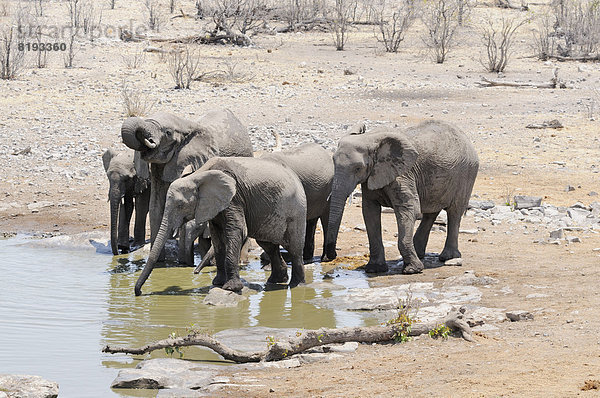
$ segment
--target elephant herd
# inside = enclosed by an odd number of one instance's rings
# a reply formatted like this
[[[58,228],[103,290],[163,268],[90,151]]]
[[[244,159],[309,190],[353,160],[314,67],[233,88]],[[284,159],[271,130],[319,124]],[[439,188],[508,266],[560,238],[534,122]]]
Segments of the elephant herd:
[[[129,224],[135,208],[134,249],[145,243],[146,217],[149,213],[152,246],[144,268],[135,285],[135,294],[140,296],[142,287],[157,262],[164,258],[165,242],[179,231],[179,262],[193,265],[194,242],[199,238],[198,246],[204,262],[208,256],[218,269],[212,284],[238,293],[243,287],[239,274],[240,255],[248,238],[254,238],[272,264],[268,283],[287,283],[291,288],[305,282],[304,264],[313,261],[316,221],[321,220],[324,236],[322,262],[336,259],[336,243],[346,200],[359,183],[362,189],[362,211],[368,237],[370,254],[366,272],[387,272],[387,267],[381,233],[381,206],[394,208],[398,227],[398,248],[404,262],[403,273],[422,273],[425,250],[432,225],[441,210],[447,210],[448,229],[445,245],[439,256],[441,261],[459,257],[458,235],[461,218],[466,210],[478,169],[478,156],[465,135],[449,124],[437,121],[428,121],[407,129],[387,128],[369,131],[362,125],[340,140],[334,155],[317,144],[305,144],[298,147],[254,157],[251,141],[246,129],[230,110],[210,111],[195,122],[165,113],[158,113],[146,119],[131,117],[124,121],[121,130],[123,143],[135,151],[118,153],[108,149],[102,157],[110,185],[111,245],[113,254],[130,251]],[[287,250],[291,258],[291,276],[288,282],[288,268],[280,253],[280,246]],[[421,221],[413,237],[415,222],[419,217]]]

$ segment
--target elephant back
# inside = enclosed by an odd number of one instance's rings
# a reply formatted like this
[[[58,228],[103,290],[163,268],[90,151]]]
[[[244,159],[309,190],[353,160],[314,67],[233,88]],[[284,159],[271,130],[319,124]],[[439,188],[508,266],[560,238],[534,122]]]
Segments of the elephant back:
[[[232,156],[249,157],[253,157],[252,144],[247,129],[233,113],[228,109],[223,109],[209,112],[202,116],[198,122],[206,133],[213,137],[217,149],[217,156],[228,157]]]

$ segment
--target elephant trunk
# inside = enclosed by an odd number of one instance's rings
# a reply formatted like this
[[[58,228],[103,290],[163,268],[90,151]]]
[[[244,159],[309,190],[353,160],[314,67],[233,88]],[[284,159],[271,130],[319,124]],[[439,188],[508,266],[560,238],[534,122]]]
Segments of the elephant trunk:
[[[158,145],[150,139],[150,131],[153,127],[152,124],[138,117],[130,117],[124,121],[121,130],[122,139],[124,144],[132,149],[140,151],[147,149],[153,149]]]
[[[336,250],[336,246],[338,234],[344,210],[345,203],[353,188],[342,187],[339,182],[341,180],[335,177],[330,200],[329,225],[326,240],[327,242],[325,250],[325,255],[321,261],[329,261],[333,260],[337,257]]]
[[[122,196],[118,186],[112,186],[110,190],[109,198],[110,204],[110,213],[111,223],[110,228],[111,234],[110,238],[111,244],[111,248],[113,255],[118,255],[118,233],[119,213],[121,201]]]
[[[153,244],[145,266],[135,285],[135,295],[137,296],[141,295],[141,288],[151,273],[165,245],[167,240],[171,235],[173,228],[165,213],[155,240]]]

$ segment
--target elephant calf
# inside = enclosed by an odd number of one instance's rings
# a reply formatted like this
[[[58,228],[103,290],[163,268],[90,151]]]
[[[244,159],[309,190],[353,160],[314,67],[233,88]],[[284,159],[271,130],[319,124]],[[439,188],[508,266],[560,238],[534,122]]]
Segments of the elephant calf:
[[[242,244],[248,236],[254,238],[270,257],[273,268],[268,283],[285,283],[288,279],[286,264],[282,262],[279,252],[279,244],[288,250],[292,258],[292,274],[288,286],[293,287],[304,282],[304,267],[302,259],[306,226],[306,199],[303,187],[295,173],[285,166],[263,159],[236,157],[216,157],[210,159],[199,169],[174,181],[168,189],[164,213],[160,228],[146,264],[135,286],[135,294],[140,295],[142,286],[150,274],[168,237],[183,223],[193,219],[199,224],[208,221],[217,267],[217,274],[213,281],[214,285],[229,290],[239,292],[243,286],[239,276],[238,266]]]
[[[118,255],[120,250],[124,254],[130,251],[129,238],[129,226],[134,207],[136,212],[134,228],[134,246],[140,246],[145,244],[146,220],[148,214],[150,197],[150,177],[147,163],[141,159],[138,152],[130,151],[119,153],[111,148],[105,151],[102,157],[104,168],[110,183],[109,194],[111,221],[110,225],[111,235],[110,241],[113,255]]]
[[[364,133],[364,128],[357,129],[357,133],[342,138],[334,155],[335,173],[331,198],[329,237],[325,261],[335,258],[335,245],[343,213],[345,201],[357,185],[361,184],[363,197],[362,210],[369,242],[370,259],[366,267],[366,272],[386,272],[387,268],[381,232],[381,206],[393,207],[398,227],[398,248],[404,260],[404,273],[418,273],[424,269],[422,262],[431,228],[439,212],[444,208],[448,216],[448,231],[444,248],[438,257],[443,261],[461,256],[458,247],[458,235],[461,218],[466,210],[478,169],[478,157],[475,150],[464,134],[448,124],[437,121],[429,121],[405,130],[387,129]],[[413,238],[414,223],[420,213],[422,220]]]

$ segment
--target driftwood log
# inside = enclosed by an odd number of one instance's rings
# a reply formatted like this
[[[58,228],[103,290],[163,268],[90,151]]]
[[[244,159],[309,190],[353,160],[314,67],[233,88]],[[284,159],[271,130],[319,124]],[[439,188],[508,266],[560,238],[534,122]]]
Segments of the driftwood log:
[[[565,56],[553,55],[549,55],[548,58],[555,59],[559,61],[572,61],[587,62],[591,62],[600,61],[600,54],[594,54],[596,55],[574,56]]]
[[[400,325],[388,325],[384,326],[363,327],[332,329],[324,328],[313,330],[305,331],[300,335],[281,342],[275,342],[265,351],[250,352],[238,351],[227,346],[210,336],[200,333],[192,333],[186,336],[170,338],[151,343],[139,348],[132,348],[113,346],[105,346],[102,351],[106,353],[125,353],[139,355],[169,347],[199,346],[208,347],[226,359],[239,363],[281,360],[315,347],[323,345],[349,342],[376,343],[393,341],[399,331]],[[470,327],[464,318],[464,307],[458,311],[452,312],[444,319],[439,322],[413,325],[408,335],[413,336],[422,335],[436,328],[441,324],[460,334],[466,341],[473,341]]]
[[[525,127],[527,128],[532,129],[544,129],[548,128],[555,129],[561,129],[564,127],[560,121],[556,119],[554,119],[549,121],[545,121],[541,123],[535,123],[529,124]]]
[[[176,38],[165,38],[142,34],[138,34],[125,29],[120,32],[120,40],[127,42],[155,42],[160,43],[183,44],[197,43],[198,44],[234,44],[240,46],[248,46],[252,44],[252,40],[247,35],[230,31],[217,31],[207,32],[202,35],[195,35]]]
[[[481,87],[496,87],[503,86],[507,87],[530,88],[548,88],[552,89],[559,88],[567,88],[565,83],[558,77],[558,68],[555,68],[553,72],[553,78],[549,82],[545,83],[517,82],[512,81],[496,80],[487,79],[486,77],[482,77],[482,82],[476,82]]]

